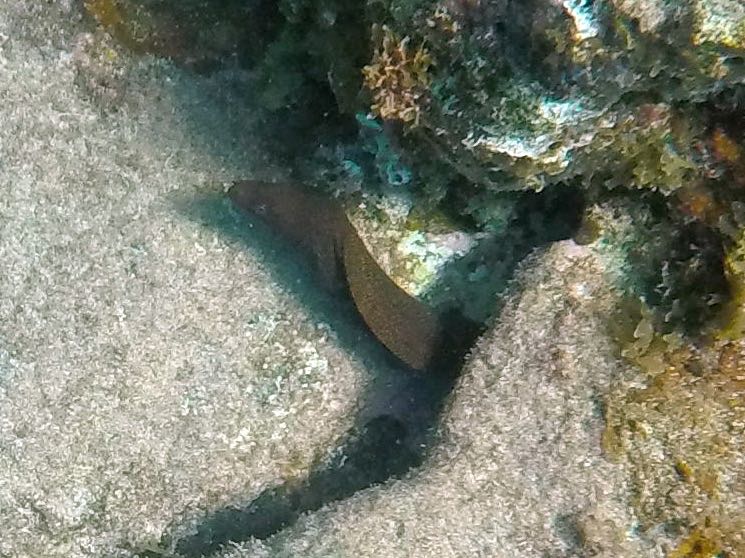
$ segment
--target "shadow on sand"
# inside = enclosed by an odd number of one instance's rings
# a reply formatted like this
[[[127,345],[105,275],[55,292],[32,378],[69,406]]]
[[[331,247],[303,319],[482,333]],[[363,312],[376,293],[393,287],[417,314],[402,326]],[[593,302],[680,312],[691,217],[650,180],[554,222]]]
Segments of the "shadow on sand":
[[[221,192],[210,192],[201,199],[175,202],[189,217],[206,226],[217,229],[227,237],[251,250],[259,250],[277,282],[290,288],[312,314],[332,325],[343,348],[362,360],[372,376],[364,393],[360,395],[354,426],[330,457],[315,464],[307,478],[270,487],[242,506],[224,508],[207,516],[198,524],[196,532],[177,541],[162,540],[162,548],[174,549],[168,552],[144,551],[139,556],[180,556],[191,558],[211,555],[230,542],[265,539],[290,526],[303,514],[348,497],[359,491],[394,478],[399,478],[422,464],[429,449],[435,441],[440,415],[459,374],[465,354],[484,327],[465,320],[449,322],[462,329],[457,332],[464,350],[454,359],[435,370],[424,373],[411,370],[389,354],[368,330],[350,301],[328,296],[308,274],[303,259],[257,219],[240,216]],[[578,224],[578,211],[569,218],[560,217],[558,226],[544,229],[542,234],[527,234],[520,241],[512,237],[507,256],[502,241],[493,238],[445,271],[444,278],[462,275],[466,271],[457,267],[502,257],[510,260],[500,262],[504,275],[489,286],[491,300],[498,300],[497,293],[505,287],[520,260],[534,248],[549,241],[570,236]],[[528,203],[531,212],[535,209],[535,200]],[[438,284],[435,289],[447,289],[447,284]]]

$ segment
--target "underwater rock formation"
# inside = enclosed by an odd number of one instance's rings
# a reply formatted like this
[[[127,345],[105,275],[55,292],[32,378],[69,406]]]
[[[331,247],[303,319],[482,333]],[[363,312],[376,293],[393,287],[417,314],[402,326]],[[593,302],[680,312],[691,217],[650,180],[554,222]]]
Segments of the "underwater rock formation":
[[[418,115],[415,142],[430,145],[440,157],[473,182],[493,190],[538,188],[577,178],[587,186],[646,188],[669,192],[682,186],[699,173],[700,156],[694,142],[706,135],[700,104],[723,90],[738,88],[745,78],[743,33],[745,10],[740,3],[720,0],[693,0],[674,4],[657,2],[597,2],[549,1],[511,2],[485,0],[474,2],[393,2],[390,27],[399,37],[406,37],[413,50],[426,44],[428,96]],[[372,60],[368,76],[396,70],[378,54]],[[366,85],[379,98],[386,83],[367,78]],[[391,102],[401,97],[399,92],[389,91]],[[381,37],[384,52],[391,35]]]
[[[302,518],[295,527],[266,542],[250,541],[219,554],[223,557],[284,556],[324,557],[334,552],[342,556],[465,556],[477,552],[496,557],[558,553],[609,558],[710,558],[714,556],[739,556],[743,550],[742,416],[743,410],[743,343],[718,342],[709,347],[675,344],[673,336],[645,336],[646,326],[636,327],[635,349],[626,344],[622,356],[616,349],[616,320],[628,314],[628,307],[601,239],[581,247],[568,240],[526,259],[498,323],[478,344],[443,418],[444,437],[420,469],[406,478],[373,488]]]
[[[683,0],[679,2],[610,0],[592,2],[542,0],[518,1],[395,0],[390,3],[288,0],[275,4],[258,1],[218,8],[208,3],[199,10],[190,3],[172,9],[144,0],[88,0],[88,11],[124,43],[179,60],[225,57],[232,51],[253,70],[252,93],[266,111],[282,116],[271,127],[284,126],[295,135],[307,135],[315,158],[297,163],[297,170],[327,183],[335,174],[374,182],[391,170],[370,174],[367,166],[389,166],[394,159],[400,167],[390,184],[410,185],[437,201],[449,193],[464,200],[461,209],[485,225],[499,216],[483,209],[493,204],[496,192],[539,189],[568,182],[578,183],[590,193],[619,187],[670,193],[717,177],[738,140],[713,131],[710,107],[732,112],[742,107],[745,78],[745,7],[735,0]],[[352,127],[369,136],[368,112],[380,119],[373,162],[365,138],[349,136]],[[262,23],[238,35],[237,20]],[[331,111],[350,117],[332,123]],[[234,30],[220,34],[221,25]],[[187,55],[179,44],[189,44]],[[325,120],[310,116],[325,113]]]
[[[603,440],[607,455],[630,468],[633,493],[631,501],[645,531],[663,529],[679,537],[677,548],[669,557],[740,556],[745,552],[745,485],[742,447],[745,419],[745,347],[742,340],[695,345],[679,339],[644,333],[644,320],[637,329],[638,339],[626,351],[639,364],[639,373],[614,387],[607,399],[606,426]]]
[[[386,121],[403,123],[403,132],[387,129],[425,183],[419,186],[432,196],[441,197],[457,176],[467,179],[484,197],[496,191],[534,189],[576,180],[588,188],[641,188],[669,193],[708,175],[704,170],[710,154],[705,148],[710,131],[705,107],[715,99],[727,98],[724,104],[734,109],[740,106],[745,75],[743,34],[745,9],[735,0],[687,0],[679,2],[606,0],[599,2],[532,0],[528,2],[503,1],[399,0],[388,3],[287,0],[280,2],[274,32],[265,34],[267,45],[256,66],[258,95],[267,109],[283,111],[289,106],[298,107],[298,114],[314,110],[320,90],[330,91],[343,114],[372,113]],[[348,166],[359,161],[342,157]]]
[[[634,511],[627,503],[626,469],[603,458],[600,442],[604,421],[597,400],[615,380],[630,373],[607,338],[606,317],[613,312],[620,299],[594,250],[565,240],[533,255],[523,263],[500,318],[478,343],[443,417],[443,437],[421,468],[404,478],[370,489],[300,519],[296,526],[263,543],[249,542],[219,554],[224,557],[283,556],[323,557],[330,556],[411,558],[415,557],[585,555],[619,558],[657,557],[654,544],[666,539],[644,539],[633,533]]]

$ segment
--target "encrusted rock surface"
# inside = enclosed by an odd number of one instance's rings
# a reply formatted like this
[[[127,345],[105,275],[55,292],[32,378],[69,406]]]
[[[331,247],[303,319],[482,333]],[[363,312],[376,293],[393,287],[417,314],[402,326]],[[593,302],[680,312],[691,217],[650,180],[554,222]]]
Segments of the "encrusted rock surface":
[[[587,186],[650,188],[670,193],[701,173],[703,155],[696,146],[707,134],[701,107],[720,93],[739,90],[745,77],[743,68],[745,13],[741,3],[728,0],[694,0],[678,2],[607,1],[588,3],[569,1],[506,2],[485,0],[477,2],[397,2],[408,9],[390,8],[394,23],[390,24],[399,37],[408,36],[409,52],[415,52],[418,45],[427,45],[428,96],[420,95],[417,137],[439,150],[440,156],[468,179],[493,190],[537,188],[576,178]],[[377,75],[398,70],[379,56],[372,63]],[[379,99],[388,82],[369,79],[365,83]],[[391,89],[388,102],[394,105],[401,94]]]
[[[404,479],[362,492],[347,501],[305,518],[294,528],[261,546],[257,543],[227,552],[225,556],[340,556],[442,557],[461,556],[568,556],[645,557],[664,556],[665,545],[675,543],[661,534],[638,536],[630,496],[627,469],[604,458],[600,444],[604,426],[602,400],[612,384],[630,373],[629,366],[620,360],[606,333],[607,317],[615,312],[619,298],[592,249],[566,240],[528,258],[500,317],[476,346],[443,420],[442,438],[423,467]]]

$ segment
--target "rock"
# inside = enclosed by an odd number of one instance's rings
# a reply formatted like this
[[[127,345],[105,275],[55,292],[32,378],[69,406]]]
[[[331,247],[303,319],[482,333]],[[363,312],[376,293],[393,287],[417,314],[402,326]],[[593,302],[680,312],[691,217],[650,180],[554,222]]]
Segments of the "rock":
[[[655,541],[634,535],[635,522],[625,468],[604,458],[600,443],[603,430],[602,398],[614,381],[630,372],[619,359],[605,327],[619,300],[592,249],[565,241],[534,255],[527,261],[496,325],[479,341],[443,419],[443,437],[421,469],[400,480],[373,488],[306,518],[293,529],[270,540],[262,550],[274,556],[412,556],[577,556],[591,551],[595,556],[620,557],[661,556]],[[258,543],[224,553],[225,557],[254,556]]]

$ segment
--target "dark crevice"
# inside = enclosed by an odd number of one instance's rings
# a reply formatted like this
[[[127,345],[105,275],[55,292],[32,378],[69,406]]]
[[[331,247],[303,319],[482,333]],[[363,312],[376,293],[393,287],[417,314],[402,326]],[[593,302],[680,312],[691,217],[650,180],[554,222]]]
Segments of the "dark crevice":
[[[246,506],[226,508],[207,517],[199,526],[196,534],[178,541],[176,550],[181,556],[197,557],[214,553],[230,541],[245,541],[251,538],[266,539],[296,522],[303,513],[315,511],[327,504],[347,498],[359,491],[394,478],[399,478],[423,462],[424,452],[414,442],[424,443],[431,441],[433,427],[442,402],[452,386],[452,381],[433,382],[422,378],[410,378],[403,390],[399,390],[395,397],[407,399],[407,404],[420,410],[419,424],[411,424],[396,414],[379,414],[352,430],[346,442],[336,450],[332,459],[315,468],[308,478],[299,482],[293,481],[265,490]]]
[[[634,226],[648,229],[639,233],[645,240],[627,248],[625,256],[635,271],[634,293],[653,309],[655,331],[666,333],[677,332],[695,337],[706,331],[717,319],[723,306],[731,299],[730,287],[725,271],[726,238],[717,227],[721,222],[721,218],[712,223],[690,215],[684,208],[687,196],[697,195],[694,190],[700,189],[703,195],[710,196],[705,202],[713,207],[732,203],[731,192],[724,184],[721,188],[711,188],[703,183],[692,187],[683,187],[672,196],[653,191],[643,192],[611,191],[597,194],[593,203],[617,202],[630,208]]]

